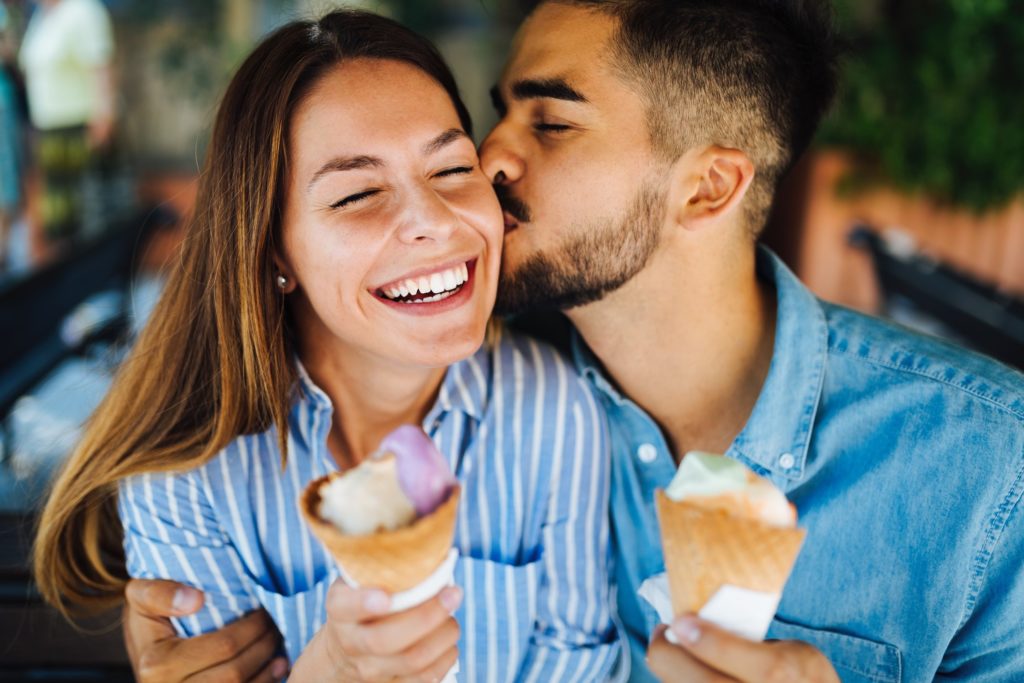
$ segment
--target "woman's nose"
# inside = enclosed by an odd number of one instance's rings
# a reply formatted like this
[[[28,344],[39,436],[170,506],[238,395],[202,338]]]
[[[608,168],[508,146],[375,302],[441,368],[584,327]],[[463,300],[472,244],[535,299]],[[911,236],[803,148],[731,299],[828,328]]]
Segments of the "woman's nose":
[[[398,231],[398,236],[403,242],[412,243],[427,241],[435,241],[440,242],[449,239],[457,228],[459,219],[447,202],[430,187],[424,187],[418,191]]]

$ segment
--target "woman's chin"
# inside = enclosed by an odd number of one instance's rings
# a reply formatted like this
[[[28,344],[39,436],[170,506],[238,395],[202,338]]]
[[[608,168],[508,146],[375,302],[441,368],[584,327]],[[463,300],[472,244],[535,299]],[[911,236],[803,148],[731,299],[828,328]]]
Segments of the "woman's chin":
[[[470,357],[478,351],[484,342],[486,326],[484,325],[478,330],[468,331],[462,334],[446,334],[433,340],[417,339],[404,347],[403,358],[405,362],[432,368],[446,367]]]

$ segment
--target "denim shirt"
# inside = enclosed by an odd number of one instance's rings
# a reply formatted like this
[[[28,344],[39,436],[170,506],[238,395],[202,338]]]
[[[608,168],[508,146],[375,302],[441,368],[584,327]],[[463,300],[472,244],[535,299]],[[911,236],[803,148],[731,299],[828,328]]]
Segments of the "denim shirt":
[[[823,651],[845,682],[945,681],[1024,681],[1024,484],[1024,377],[1007,367],[954,346],[816,299],[774,255],[762,248],[758,257],[759,276],[777,292],[777,324],[771,368],[748,422],[726,453],[776,483],[796,506],[807,535],[767,638],[803,640]],[[655,680],[643,663],[648,638],[658,620],[654,611],[636,592],[645,579],[664,571],[653,493],[668,484],[677,469],[658,425],[604,377],[598,362],[577,335],[572,342],[577,367],[597,388],[610,418],[613,463],[611,508],[619,620],[630,647],[631,681]]]

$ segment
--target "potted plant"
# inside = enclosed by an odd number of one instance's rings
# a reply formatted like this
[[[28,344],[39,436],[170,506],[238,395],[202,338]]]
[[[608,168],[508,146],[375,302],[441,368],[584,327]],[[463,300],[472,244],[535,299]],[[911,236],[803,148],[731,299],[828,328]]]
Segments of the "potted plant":
[[[787,254],[800,275],[821,297],[870,311],[877,310],[878,294],[868,257],[847,245],[847,233],[858,220],[882,229],[898,228],[913,237],[920,249],[1011,294],[1024,294],[1024,63],[1024,14],[1015,0],[836,0],[839,27],[848,46],[836,108],[824,123],[814,149],[798,166],[785,188],[776,219],[790,222],[789,235],[797,240]]]

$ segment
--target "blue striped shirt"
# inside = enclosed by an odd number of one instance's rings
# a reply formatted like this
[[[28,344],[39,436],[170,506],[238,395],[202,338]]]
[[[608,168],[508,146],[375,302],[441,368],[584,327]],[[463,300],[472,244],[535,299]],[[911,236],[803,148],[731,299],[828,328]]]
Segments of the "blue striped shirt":
[[[555,351],[532,339],[502,330],[494,343],[449,369],[423,427],[447,458],[463,489],[453,545],[461,552],[454,576],[466,595],[456,617],[461,627],[460,681],[591,681],[607,679],[620,653],[609,603],[609,458],[606,420],[588,386]],[[329,584],[338,576],[335,563],[302,522],[296,501],[308,481],[338,469],[326,445],[332,422],[331,402],[300,367],[300,382],[289,418],[288,461],[282,472],[276,428],[238,438],[204,466],[183,473],[139,475],[121,482],[119,502],[129,574],[135,577],[172,579],[198,587],[207,597],[200,613],[175,622],[180,633],[188,636],[214,630],[260,606],[272,616],[282,634],[287,654],[293,663],[326,619],[325,600]]]

